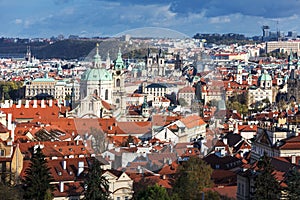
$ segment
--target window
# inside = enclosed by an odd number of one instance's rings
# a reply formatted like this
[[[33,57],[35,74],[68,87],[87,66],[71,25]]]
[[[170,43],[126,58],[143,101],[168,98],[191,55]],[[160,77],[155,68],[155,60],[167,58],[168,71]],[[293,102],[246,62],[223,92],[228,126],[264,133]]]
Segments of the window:
[[[0,151],[0,156],[5,156],[5,151],[6,150],[2,149]]]
[[[106,89],[105,92],[105,100],[108,100],[108,89]]]
[[[117,196],[116,200],[120,200],[122,198],[118,197]]]
[[[124,199],[126,200],[129,200],[129,197],[127,196],[126,195]]]
[[[116,87],[120,87],[120,79],[117,79],[116,82]]]

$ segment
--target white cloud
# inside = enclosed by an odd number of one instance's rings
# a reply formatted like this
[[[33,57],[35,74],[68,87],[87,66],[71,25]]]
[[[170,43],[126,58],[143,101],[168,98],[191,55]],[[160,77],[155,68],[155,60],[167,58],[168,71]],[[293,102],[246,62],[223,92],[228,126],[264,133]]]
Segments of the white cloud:
[[[213,17],[209,18],[209,22],[213,24],[223,23],[227,23],[231,22],[231,20],[229,16],[221,16],[217,17]]]
[[[23,22],[23,20],[21,19],[15,19],[15,24],[22,24]]]

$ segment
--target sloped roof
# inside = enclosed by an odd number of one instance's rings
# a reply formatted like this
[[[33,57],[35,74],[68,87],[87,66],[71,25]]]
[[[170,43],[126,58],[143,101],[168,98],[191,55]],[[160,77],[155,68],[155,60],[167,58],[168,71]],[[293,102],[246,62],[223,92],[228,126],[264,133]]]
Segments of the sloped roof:
[[[192,115],[181,119],[179,120],[188,128],[192,128],[197,126],[201,126],[206,124],[202,118],[200,116],[196,115]]]

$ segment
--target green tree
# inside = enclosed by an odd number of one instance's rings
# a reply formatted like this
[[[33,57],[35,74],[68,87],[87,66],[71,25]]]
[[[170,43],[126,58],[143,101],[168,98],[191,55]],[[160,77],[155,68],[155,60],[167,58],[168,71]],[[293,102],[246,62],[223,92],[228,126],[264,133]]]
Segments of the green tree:
[[[96,154],[99,154],[103,152],[107,149],[107,139],[106,135],[103,130],[98,129],[94,127],[90,127],[90,133],[93,137],[92,142],[92,147]]]
[[[294,168],[287,173],[286,177],[287,191],[288,199],[293,200],[298,200],[300,196],[300,171],[299,173],[298,169]]]
[[[0,200],[17,200],[22,199],[22,192],[21,188],[14,187],[6,185],[2,183],[0,183]]]
[[[30,159],[31,163],[30,162],[29,168],[26,169],[25,174],[25,179],[23,180],[24,190],[24,199],[37,200],[43,200],[47,197],[48,200],[49,198],[49,191],[51,195],[54,188],[50,183],[53,179],[50,173],[50,168],[48,168],[47,163],[43,154],[40,148],[37,148],[33,154],[32,158]]]
[[[151,186],[149,186],[144,190],[140,191],[137,197],[138,200],[170,200],[170,198],[165,188],[162,187],[157,184]]]
[[[188,199],[192,200],[195,199],[195,200],[200,198],[198,197],[201,197],[203,189],[212,186],[211,176],[212,172],[213,171],[211,167],[204,162],[201,158],[197,157],[190,157],[188,161],[182,163],[182,165],[178,167],[177,177],[173,188],[173,192],[180,198],[178,199]]]
[[[123,142],[122,141],[122,146],[124,147],[128,147],[131,145],[129,144],[134,144],[134,137],[130,135],[126,138],[125,138]]]
[[[109,199],[109,188],[108,181],[103,175],[100,163],[95,157],[92,161],[92,164],[88,172],[87,177],[84,183],[84,187],[86,188],[85,193],[84,191],[85,200],[105,200]]]
[[[203,199],[216,200],[221,200],[221,199],[220,195],[216,192],[209,190],[205,192],[204,195],[205,198]]]
[[[258,168],[259,168],[257,177],[255,179],[255,199],[263,200],[278,199],[280,198],[281,190],[280,185],[275,176],[275,174],[273,166],[271,165],[271,161],[269,157],[265,153],[263,157],[258,161]]]

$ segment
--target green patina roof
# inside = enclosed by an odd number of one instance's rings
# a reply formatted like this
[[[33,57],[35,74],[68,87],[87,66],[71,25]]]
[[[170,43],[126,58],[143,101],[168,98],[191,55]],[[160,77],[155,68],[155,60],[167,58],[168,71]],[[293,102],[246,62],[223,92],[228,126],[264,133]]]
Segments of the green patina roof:
[[[261,75],[259,79],[261,81],[271,81],[272,79],[272,77],[267,73],[265,73]]]
[[[55,82],[55,79],[51,78],[37,78],[32,81],[33,82]]]
[[[238,69],[243,69],[242,65],[238,65],[237,68]]]
[[[112,74],[107,71],[106,69],[98,68],[91,68],[93,69],[89,69],[81,76],[82,80],[91,81],[111,81],[112,79]]]
[[[121,70],[125,68],[124,63],[122,57],[122,55],[120,49],[119,50],[118,55],[116,60],[115,63],[115,69],[117,69]]]

